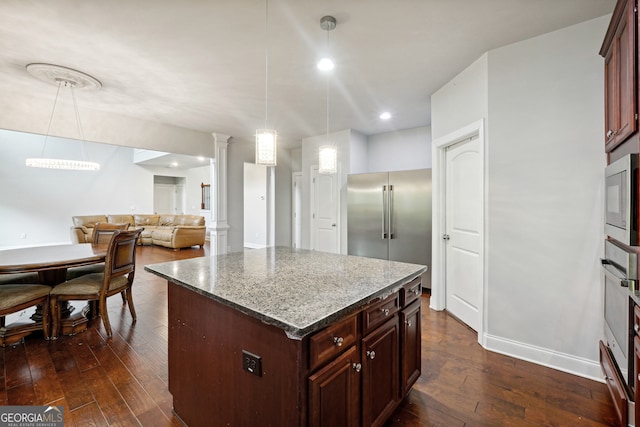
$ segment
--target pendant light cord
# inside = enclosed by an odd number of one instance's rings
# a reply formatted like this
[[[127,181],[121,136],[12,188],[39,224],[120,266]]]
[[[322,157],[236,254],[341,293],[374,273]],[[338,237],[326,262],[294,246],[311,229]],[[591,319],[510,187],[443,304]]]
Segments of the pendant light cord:
[[[267,129],[268,117],[268,68],[269,46],[269,37],[268,24],[269,8],[269,4],[268,0],[266,0],[265,3],[265,56],[265,124],[264,128]]]
[[[329,106],[330,96],[329,81],[330,77],[328,72],[326,75],[326,132],[326,139],[327,145],[329,142]],[[330,31],[327,31],[327,50],[330,51],[330,44],[329,35]]]
[[[51,112],[49,121],[46,133],[41,154],[41,157],[44,158],[44,155],[49,135],[52,122],[59,95],[60,89],[63,81],[59,81],[57,90],[52,110]]]
[[[73,84],[69,84],[72,97],[75,114],[77,126],[81,141],[81,148],[82,158],[85,162],[87,160],[87,156],[86,152],[84,135],[82,126],[80,118],[79,109],[78,110]]]

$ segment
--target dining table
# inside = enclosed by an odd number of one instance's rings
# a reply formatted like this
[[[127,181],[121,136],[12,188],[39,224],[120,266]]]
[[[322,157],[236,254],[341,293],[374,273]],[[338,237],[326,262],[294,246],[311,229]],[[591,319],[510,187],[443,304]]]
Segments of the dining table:
[[[0,250],[0,275],[18,273],[36,272],[38,276],[38,282],[52,287],[65,281],[67,276],[67,270],[70,268],[101,263],[105,261],[108,247],[108,243],[97,244],[91,243],[83,244],[61,244],[37,246]],[[67,335],[76,333],[86,329],[86,324],[91,315],[89,305],[72,314],[74,307],[70,305],[63,309],[62,333]],[[31,332],[29,327],[19,323],[14,329],[9,324],[0,330],[0,341],[6,344],[16,342]],[[41,307],[38,307],[31,318],[36,324],[41,320]]]

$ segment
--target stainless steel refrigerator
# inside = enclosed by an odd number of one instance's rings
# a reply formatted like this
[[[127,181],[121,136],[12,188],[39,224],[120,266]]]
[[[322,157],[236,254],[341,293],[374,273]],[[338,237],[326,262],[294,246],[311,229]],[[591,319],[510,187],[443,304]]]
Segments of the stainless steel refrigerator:
[[[348,206],[347,210],[348,230],[348,254],[383,259],[427,265],[429,268],[423,277],[423,287],[431,289],[431,222],[432,216],[431,169],[380,173],[354,174],[348,176]]]

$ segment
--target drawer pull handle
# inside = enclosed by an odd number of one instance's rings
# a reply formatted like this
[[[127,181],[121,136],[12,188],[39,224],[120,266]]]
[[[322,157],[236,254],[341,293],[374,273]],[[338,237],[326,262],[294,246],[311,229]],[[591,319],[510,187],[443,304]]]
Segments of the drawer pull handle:
[[[412,321],[410,320],[406,320],[406,322],[405,322],[408,327],[411,327],[412,325]]]
[[[414,293],[416,296],[420,295],[420,289],[416,289],[415,288]]]
[[[375,355],[375,351],[371,350],[372,351],[367,351],[366,353],[367,357],[368,357],[372,360],[374,359],[376,354]]]
[[[344,339],[341,337],[334,337],[333,340],[334,345],[337,347],[341,347],[343,344]]]
[[[352,367],[355,371],[359,373],[360,372],[362,367],[361,363],[354,363],[353,362]]]
[[[381,311],[384,315],[385,317],[389,315],[389,310],[388,308],[385,308],[381,309]]]

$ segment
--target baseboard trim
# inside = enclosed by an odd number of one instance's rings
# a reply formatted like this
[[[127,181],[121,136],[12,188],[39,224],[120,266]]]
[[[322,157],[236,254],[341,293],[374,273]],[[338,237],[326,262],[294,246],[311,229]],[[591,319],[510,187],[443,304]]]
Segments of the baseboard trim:
[[[604,379],[599,362],[527,344],[488,334],[485,334],[486,349],[491,351],[534,363],[547,367],[604,383]]]
[[[254,249],[260,249],[265,248],[268,246],[259,244],[244,242],[244,246],[245,248]]]

